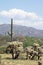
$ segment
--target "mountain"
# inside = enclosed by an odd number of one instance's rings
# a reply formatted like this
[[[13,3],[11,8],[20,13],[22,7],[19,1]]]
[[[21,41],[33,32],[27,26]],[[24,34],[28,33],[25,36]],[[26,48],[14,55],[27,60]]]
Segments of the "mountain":
[[[31,27],[22,26],[18,25],[13,25],[13,31],[14,35],[18,36],[21,35],[26,36],[39,37],[43,37],[43,30],[39,30]],[[4,35],[8,33],[6,32],[10,32],[10,26],[11,28],[10,24],[4,24],[0,25],[0,34]]]

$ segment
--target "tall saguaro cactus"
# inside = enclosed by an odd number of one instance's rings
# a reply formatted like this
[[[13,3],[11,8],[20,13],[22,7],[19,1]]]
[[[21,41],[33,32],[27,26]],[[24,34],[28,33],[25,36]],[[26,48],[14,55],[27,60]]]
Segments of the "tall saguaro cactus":
[[[11,42],[13,38],[13,19],[11,17]]]
[[[12,33],[8,32],[9,36],[11,36],[11,43],[13,39],[13,18],[11,18],[11,32]]]

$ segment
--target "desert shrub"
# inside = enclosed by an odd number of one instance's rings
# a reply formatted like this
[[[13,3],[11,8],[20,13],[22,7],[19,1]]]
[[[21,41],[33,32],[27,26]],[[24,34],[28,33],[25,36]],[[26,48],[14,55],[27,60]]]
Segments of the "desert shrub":
[[[34,41],[32,37],[26,37],[26,41],[24,41],[23,46],[25,47],[33,45]]]
[[[5,53],[6,49],[6,46],[1,46],[0,49],[0,54],[1,54]]]
[[[27,37],[29,36],[25,37],[26,39],[24,42],[23,46],[25,47],[30,46],[31,46],[35,43],[37,43],[41,45],[43,44],[43,43],[42,39],[33,37]]]

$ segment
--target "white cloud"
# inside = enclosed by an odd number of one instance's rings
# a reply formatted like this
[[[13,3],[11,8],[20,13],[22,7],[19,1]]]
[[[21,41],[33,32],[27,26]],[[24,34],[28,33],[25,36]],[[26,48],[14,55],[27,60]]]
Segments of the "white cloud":
[[[3,19],[3,17],[8,18],[13,18],[14,19],[14,23],[19,25],[23,25],[32,27],[39,28],[43,27],[43,18],[39,16],[35,13],[33,12],[29,12],[19,9],[15,9],[17,8],[13,9],[0,11],[0,15]],[[7,23],[7,22],[6,21],[6,23]]]
[[[8,12],[6,11],[1,11],[0,14],[2,16],[8,16]]]
[[[5,11],[5,10],[0,12],[1,17],[2,16],[13,17],[13,18],[19,16],[19,18],[23,18],[28,17],[29,19],[29,17],[33,19],[37,19],[38,17],[36,13],[31,12],[27,12],[23,10],[17,9],[10,9],[12,10]]]

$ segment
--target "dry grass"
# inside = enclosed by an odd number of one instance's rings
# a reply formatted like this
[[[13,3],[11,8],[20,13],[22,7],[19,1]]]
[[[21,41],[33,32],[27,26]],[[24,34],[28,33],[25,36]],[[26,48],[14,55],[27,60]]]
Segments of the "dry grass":
[[[9,54],[0,54],[1,58],[1,61],[2,65],[38,65],[38,61],[32,60],[19,60],[21,59],[13,60],[11,59],[11,55]],[[42,59],[42,64],[43,62],[43,57]]]

